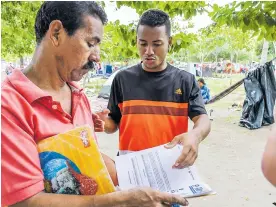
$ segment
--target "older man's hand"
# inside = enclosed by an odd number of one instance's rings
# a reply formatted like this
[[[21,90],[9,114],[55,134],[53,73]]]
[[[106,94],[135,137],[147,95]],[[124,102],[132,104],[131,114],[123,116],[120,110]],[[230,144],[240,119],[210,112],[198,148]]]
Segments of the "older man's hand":
[[[184,206],[188,206],[188,201],[184,198],[180,196],[154,190],[150,188],[136,188],[131,190],[118,192],[124,201],[124,205],[122,206],[141,207],[170,207],[174,204],[178,204]]]

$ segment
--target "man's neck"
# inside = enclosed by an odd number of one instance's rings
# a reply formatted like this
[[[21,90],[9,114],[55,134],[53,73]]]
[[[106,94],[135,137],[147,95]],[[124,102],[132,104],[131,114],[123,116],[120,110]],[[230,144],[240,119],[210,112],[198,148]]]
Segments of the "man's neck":
[[[52,91],[58,91],[66,85],[66,84],[60,77],[57,67],[54,55],[53,55],[46,51],[47,49],[48,48],[42,49],[38,46],[38,47],[35,52],[33,59],[30,65],[24,70],[24,74],[36,85],[43,90]]]
[[[156,68],[151,69],[146,67],[142,62],[142,65],[143,69],[148,72],[160,72],[166,69],[167,65],[167,63],[165,60],[163,63]]]

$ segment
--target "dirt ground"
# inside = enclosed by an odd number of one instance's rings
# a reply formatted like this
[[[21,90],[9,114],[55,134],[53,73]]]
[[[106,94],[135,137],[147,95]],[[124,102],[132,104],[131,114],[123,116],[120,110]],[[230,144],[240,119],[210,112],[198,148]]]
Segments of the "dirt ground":
[[[230,108],[233,103],[242,103],[244,96],[243,90],[240,89],[226,97],[222,100],[207,107],[208,111],[214,110],[212,116],[214,119],[212,122],[212,130],[210,134],[200,145],[199,152],[199,156],[195,164],[197,167],[200,175],[205,182],[210,185],[212,189],[216,191],[216,195],[195,198],[189,199],[190,206],[197,207],[240,207],[244,206],[253,207],[273,207],[273,202],[276,202],[276,189],[269,183],[265,179],[261,171],[261,159],[264,148],[271,126],[261,128],[257,130],[249,130],[238,125],[241,113],[241,109],[237,108]],[[98,139],[101,150],[108,155],[114,158],[117,152],[118,144],[118,133],[112,135],[108,135],[103,133],[98,133]],[[190,128],[193,126],[190,123]]]

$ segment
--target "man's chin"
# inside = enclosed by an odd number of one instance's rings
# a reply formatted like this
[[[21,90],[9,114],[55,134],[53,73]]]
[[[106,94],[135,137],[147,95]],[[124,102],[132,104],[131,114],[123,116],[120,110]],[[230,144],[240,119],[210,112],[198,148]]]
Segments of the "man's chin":
[[[81,76],[75,76],[71,77],[71,81],[77,82],[81,80],[84,76],[83,75]]]
[[[145,65],[144,69],[153,71],[157,71],[161,68],[159,67],[161,66],[157,65],[152,66],[154,65],[147,66],[149,65]]]
[[[154,65],[152,64],[148,65],[150,64],[144,64],[146,63],[143,64],[146,69],[150,69],[153,70],[157,68],[159,66],[155,64]]]

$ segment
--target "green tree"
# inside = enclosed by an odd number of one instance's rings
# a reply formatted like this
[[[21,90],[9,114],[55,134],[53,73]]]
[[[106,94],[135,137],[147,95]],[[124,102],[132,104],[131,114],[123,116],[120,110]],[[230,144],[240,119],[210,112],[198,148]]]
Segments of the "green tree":
[[[1,12],[2,36],[2,52],[1,56],[7,60],[11,60],[15,58],[20,58],[22,64],[24,56],[32,53],[34,49],[36,44],[35,40],[34,25],[36,13],[40,7],[41,2],[18,2],[2,2]]]
[[[1,22],[2,24],[2,58],[9,60],[16,58],[21,58],[23,61],[24,56],[32,54],[36,46],[35,39],[34,28],[35,16],[42,3],[43,2],[22,2],[17,1],[13,2],[2,2],[1,10],[2,14]],[[103,59],[108,61],[121,60],[132,58],[137,58],[136,39],[136,24],[134,23],[127,25],[121,25],[118,20],[117,22],[108,24],[105,29],[106,32],[104,36],[104,40],[102,46],[102,51]],[[205,2],[154,2],[116,2],[119,8],[124,5],[137,9],[135,10],[140,14],[149,8],[159,8],[168,12],[172,16],[170,17],[180,16],[186,19],[189,19],[199,13],[203,12],[206,5]],[[181,48],[187,47],[192,41],[194,35],[177,32],[177,23],[174,28],[174,35],[172,52],[177,52]],[[99,3],[104,6],[104,1]]]
[[[216,4],[213,5],[213,11],[208,14],[212,19],[214,21],[219,25],[226,25],[237,28],[241,28],[243,32],[249,31],[254,31],[253,36],[257,36],[260,41],[264,38],[269,41],[276,41],[276,1],[248,1],[238,2],[234,1],[233,3],[225,5],[220,7]]]
[[[267,56],[268,60],[270,60],[274,58],[272,57],[276,57],[275,50],[273,42],[269,42],[268,45],[268,58]],[[256,43],[255,51],[254,51],[259,59],[260,59],[262,52],[264,41],[265,40],[257,42]]]
[[[138,58],[138,56],[136,46],[136,29],[133,23],[128,25],[120,25],[119,21],[115,21],[117,22],[106,24],[105,29],[104,38],[101,45],[101,51],[102,57],[101,59],[109,62],[118,61],[122,61],[127,59]]]
[[[151,8],[161,9],[169,14],[172,19],[176,16],[180,16],[184,18],[185,20],[189,19],[194,16],[207,10],[206,9],[207,4],[203,1],[182,1],[184,2],[178,1],[117,1],[116,3],[118,8],[125,6],[130,7],[136,10],[136,12],[140,15],[145,11]]]

